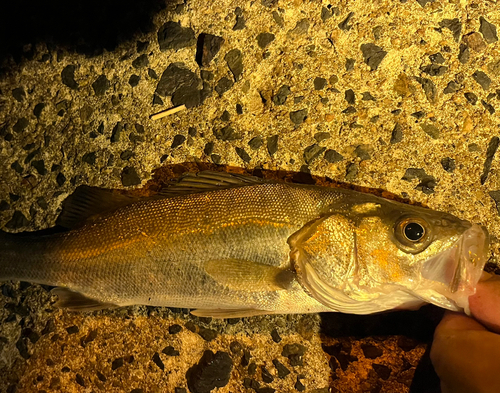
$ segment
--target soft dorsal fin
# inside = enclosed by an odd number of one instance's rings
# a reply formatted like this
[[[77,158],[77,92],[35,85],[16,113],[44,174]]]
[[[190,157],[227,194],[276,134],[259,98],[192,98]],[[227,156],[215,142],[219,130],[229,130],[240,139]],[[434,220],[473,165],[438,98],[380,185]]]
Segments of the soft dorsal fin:
[[[254,176],[211,171],[203,171],[195,174],[190,173],[183,176],[175,183],[170,184],[161,190],[159,194],[165,197],[170,197],[195,193],[205,192],[207,191],[227,188],[247,186],[254,184],[264,183],[268,183],[270,182]]]
[[[95,188],[83,185],[78,187],[73,194],[66,198],[62,205],[63,209],[57,220],[57,224],[67,228],[75,229],[90,221],[94,217],[114,211],[119,208],[135,202],[143,198],[132,197],[114,192],[113,190],[99,188]]]

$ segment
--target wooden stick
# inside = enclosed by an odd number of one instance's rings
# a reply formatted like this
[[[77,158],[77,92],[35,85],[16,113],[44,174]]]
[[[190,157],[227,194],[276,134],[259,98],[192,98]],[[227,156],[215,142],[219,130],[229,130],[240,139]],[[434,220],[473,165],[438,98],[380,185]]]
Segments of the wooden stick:
[[[155,120],[157,120],[162,118],[176,113],[185,109],[186,109],[186,107],[183,103],[182,105],[165,110],[157,113],[150,116],[150,119]]]

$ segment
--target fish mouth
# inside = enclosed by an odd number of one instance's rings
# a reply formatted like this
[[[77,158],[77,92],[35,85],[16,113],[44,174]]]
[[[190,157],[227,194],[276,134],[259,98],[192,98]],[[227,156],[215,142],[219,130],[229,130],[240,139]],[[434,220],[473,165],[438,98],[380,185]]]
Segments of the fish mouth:
[[[456,311],[463,310],[466,314],[470,314],[468,297],[475,293],[477,283],[480,279],[488,256],[489,242],[488,232],[484,227],[474,224],[464,232],[457,242],[447,250],[442,252],[431,258],[422,265],[421,275],[424,280],[420,287],[426,289],[416,289],[416,294],[426,301],[444,308]]]

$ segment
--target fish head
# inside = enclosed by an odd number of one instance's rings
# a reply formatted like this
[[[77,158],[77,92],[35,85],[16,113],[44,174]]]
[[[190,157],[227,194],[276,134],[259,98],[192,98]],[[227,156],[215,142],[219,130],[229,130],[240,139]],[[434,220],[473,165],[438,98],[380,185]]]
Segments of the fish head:
[[[338,311],[363,314],[398,308],[415,308],[425,303],[430,303],[452,310],[464,310],[468,313],[468,297],[474,293],[476,285],[480,278],[488,255],[488,232],[484,227],[467,222],[449,214],[367,195],[361,202],[353,200],[337,204],[327,214],[311,222],[288,239],[291,249],[291,259],[296,269],[299,281],[309,294],[322,303]]]

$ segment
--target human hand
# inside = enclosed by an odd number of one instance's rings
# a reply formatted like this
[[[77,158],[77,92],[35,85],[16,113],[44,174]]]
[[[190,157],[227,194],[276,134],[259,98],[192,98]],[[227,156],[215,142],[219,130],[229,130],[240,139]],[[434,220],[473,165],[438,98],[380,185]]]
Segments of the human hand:
[[[450,312],[446,312],[442,320],[436,329],[430,355],[434,367],[441,380],[442,393],[500,393],[500,278],[495,277],[483,282],[478,283],[476,294],[469,298],[470,310],[474,319],[462,314]]]

